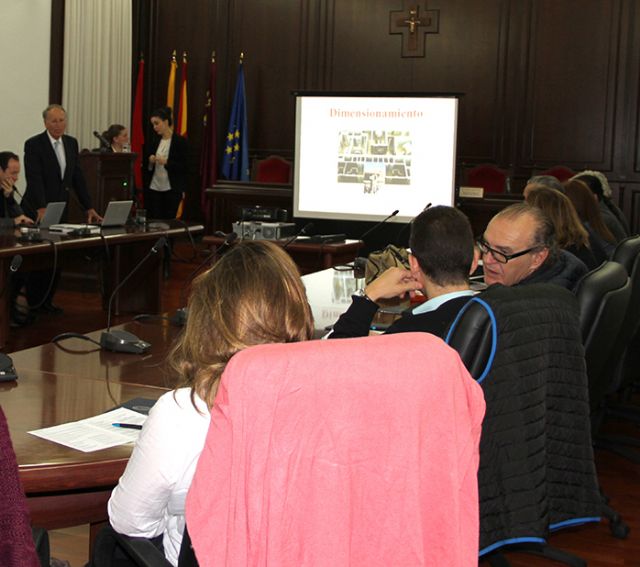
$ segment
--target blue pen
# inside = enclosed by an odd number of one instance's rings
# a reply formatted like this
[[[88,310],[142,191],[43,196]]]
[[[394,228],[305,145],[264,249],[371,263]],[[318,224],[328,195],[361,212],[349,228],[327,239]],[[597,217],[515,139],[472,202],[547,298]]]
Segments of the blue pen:
[[[142,429],[142,425],[137,424],[117,423],[112,423],[112,426],[121,428],[132,429],[140,430]]]

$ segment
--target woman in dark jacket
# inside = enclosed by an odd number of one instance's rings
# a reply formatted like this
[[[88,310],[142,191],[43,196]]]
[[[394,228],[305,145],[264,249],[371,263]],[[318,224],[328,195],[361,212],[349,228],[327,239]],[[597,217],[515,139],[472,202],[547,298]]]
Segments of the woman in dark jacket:
[[[185,194],[187,186],[188,145],[186,139],[173,132],[172,123],[171,108],[163,107],[152,113],[151,120],[154,130],[160,136],[153,152],[148,159],[148,166],[153,175],[144,193],[146,208],[151,219],[175,219],[181,201]]]

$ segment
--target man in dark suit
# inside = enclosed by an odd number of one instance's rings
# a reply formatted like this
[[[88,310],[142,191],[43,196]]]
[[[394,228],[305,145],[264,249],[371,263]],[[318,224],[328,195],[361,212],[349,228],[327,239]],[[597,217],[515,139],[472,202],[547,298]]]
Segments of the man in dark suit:
[[[368,335],[372,321],[379,308],[377,301],[386,298],[401,297],[421,289],[428,300],[407,312],[387,329],[386,333],[409,332],[413,331],[428,332],[444,338],[451,324],[460,310],[474,293],[469,287],[469,276],[477,266],[472,229],[465,215],[452,207],[438,206],[424,211],[412,221],[410,242],[411,252],[409,258],[410,270],[395,267],[387,270],[380,276],[368,284],[361,293],[354,295],[351,306],[337,321],[329,338],[342,338]]]
[[[80,203],[87,213],[87,222],[99,222],[101,218],[92,206],[83,174],[79,166],[77,139],[64,134],[66,127],[66,111],[59,105],[54,104],[46,108],[43,112],[45,131],[27,140],[24,149],[24,160],[27,186],[22,204],[24,211],[35,220],[40,221],[49,202],[68,201],[70,191],[74,190]]]
[[[18,156],[12,152],[3,150],[0,154],[0,187],[2,190],[2,197],[0,200],[0,226],[13,227],[19,224],[33,224],[32,220],[24,214],[20,206],[15,200],[14,195],[16,191],[15,184],[17,182],[20,171],[20,165]]]
[[[43,112],[45,131],[27,140],[24,149],[24,159],[27,187],[21,204],[26,214],[38,222],[43,218],[48,202],[69,202],[70,191],[74,191],[81,206],[86,210],[87,222],[99,222],[101,218],[93,207],[79,163],[78,143],[76,139],[65,134],[66,126],[66,112],[62,106],[54,104],[47,107]],[[60,273],[53,275],[49,270],[31,273],[27,281],[27,299],[31,307],[49,313],[61,313],[62,310],[52,303]]]

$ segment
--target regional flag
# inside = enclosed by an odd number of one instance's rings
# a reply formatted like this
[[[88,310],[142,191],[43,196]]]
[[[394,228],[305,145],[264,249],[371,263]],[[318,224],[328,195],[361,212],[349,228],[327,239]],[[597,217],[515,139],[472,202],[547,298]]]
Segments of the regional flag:
[[[136,155],[134,166],[135,188],[138,193],[137,206],[144,207],[142,190],[143,186],[142,161],[144,141],[143,113],[144,69],[144,59],[141,54],[138,64],[138,69],[132,119],[131,149]]]
[[[200,166],[201,182],[201,206],[205,219],[209,221],[209,209],[207,205],[206,189],[213,186],[217,179],[217,157],[216,128],[216,109],[215,104],[216,82],[216,68],[215,55],[212,55],[209,78],[209,84],[206,96],[205,112],[203,120],[204,126],[204,131],[201,158]]]
[[[226,140],[222,166],[222,175],[227,179],[249,181],[249,158],[248,154],[247,121],[243,61],[241,56],[239,67],[235,92]]]
[[[175,84],[177,68],[176,52],[174,49],[170,65],[170,70],[167,89],[167,99],[166,106],[172,109],[172,112],[174,108],[175,96]]]

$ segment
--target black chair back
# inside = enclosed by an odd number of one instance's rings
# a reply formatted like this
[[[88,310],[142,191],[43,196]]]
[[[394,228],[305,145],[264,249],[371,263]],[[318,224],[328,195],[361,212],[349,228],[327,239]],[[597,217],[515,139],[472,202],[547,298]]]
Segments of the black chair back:
[[[592,413],[600,407],[609,388],[609,379],[607,366],[623,322],[631,295],[631,284],[625,268],[617,262],[605,262],[596,269],[585,275],[578,283],[575,291],[580,307],[580,320],[589,380],[589,390]]]
[[[625,269],[630,279],[631,287],[631,295],[625,316],[618,335],[618,340],[615,342],[608,367],[612,369],[612,381],[609,388],[609,393],[617,392],[620,388],[625,386],[625,382],[633,380],[637,372],[637,366],[631,363],[628,355],[633,351],[637,351],[639,347],[640,309],[640,235],[635,235],[620,242],[614,252],[612,260],[621,264]]]

